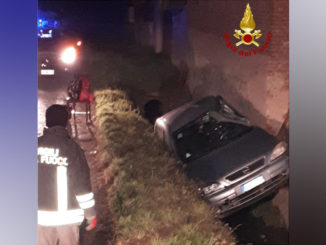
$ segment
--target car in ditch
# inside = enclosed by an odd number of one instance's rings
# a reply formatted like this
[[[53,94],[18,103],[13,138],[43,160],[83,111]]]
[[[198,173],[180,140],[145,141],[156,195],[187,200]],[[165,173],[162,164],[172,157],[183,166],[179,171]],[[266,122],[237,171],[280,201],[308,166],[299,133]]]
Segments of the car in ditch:
[[[183,164],[187,176],[199,183],[199,190],[204,199],[216,206],[221,219],[233,213],[256,202],[261,199],[276,192],[282,186],[288,182],[289,170],[289,160],[287,143],[279,140],[259,127],[251,125],[248,119],[239,113],[220,96],[209,96],[196,101],[192,101],[165,114],[156,120],[154,127],[155,132],[168,148]]]

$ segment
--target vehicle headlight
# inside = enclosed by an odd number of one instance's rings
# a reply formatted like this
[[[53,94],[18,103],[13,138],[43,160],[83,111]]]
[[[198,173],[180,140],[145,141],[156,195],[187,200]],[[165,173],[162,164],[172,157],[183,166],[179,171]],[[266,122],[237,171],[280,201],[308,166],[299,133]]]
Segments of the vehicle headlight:
[[[278,143],[274,148],[271,154],[270,159],[272,161],[274,160],[286,152],[287,148],[287,142],[286,144],[283,140],[282,142]]]
[[[213,184],[212,184],[203,188],[202,189],[205,195],[207,195],[211,193],[216,192],[220,190],[224,189],[225,186],[223,184],[215,183]]]
[[[72,64],[76,59],[77,54],[76,53],[76,49],[73,47],[69,47],[65,49],[62,53],[61,58],[62,62],[64,62],[66,64]]]

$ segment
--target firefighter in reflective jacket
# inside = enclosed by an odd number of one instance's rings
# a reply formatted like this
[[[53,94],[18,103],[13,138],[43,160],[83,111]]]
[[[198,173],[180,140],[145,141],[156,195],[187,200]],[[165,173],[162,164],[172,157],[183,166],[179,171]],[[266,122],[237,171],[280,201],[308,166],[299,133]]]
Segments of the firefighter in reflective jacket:
[[[85,218],[87,223],[86,230],[92,230],[96,225],[95,200],[91,189],[89,173],[89,168],[83,151],[76,142],[69,137],[66,127],[68,120],[68,112],[65,106],[61,105],[51,105],[46,112],[46,127],[43,134],[38,140],[38,245],[78,245],[79,239],[79,227]]]

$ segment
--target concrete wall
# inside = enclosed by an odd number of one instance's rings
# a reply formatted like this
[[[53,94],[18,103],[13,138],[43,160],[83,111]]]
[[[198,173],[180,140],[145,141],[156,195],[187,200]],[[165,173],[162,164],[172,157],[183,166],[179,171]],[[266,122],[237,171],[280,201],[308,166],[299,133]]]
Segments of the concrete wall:
[[[253,123],[266,129],[270,132],[276,134],[280,127],[288,111],[289,78],[288,67],[288,33],[289,29],[288,20],[288,0],[260,0],[253,1],[231,0],[211,0],[207,1],[189,0],[183,11],[173,16],[172,20],[171,45],[171,58],[176,65],[187,66],[188,72],[187,84],[194,98],[219,94],[223,96],[241,112],[251,119]],[[272,33],[271,42],[264,52],[248,57],[240,56],[226,47],[224,33],[230,32],[230,42],[234,44],[239,40],[233,37],[234,30],[238,29],[246,7],[247,2],[249,2],[256,24],[256,29],[260,29],[263,35],[257,40],[261,47],[266,41],[268,32]],[[247,46],[240,45],[239,50],[248,50],[256,49],[254,45]]]

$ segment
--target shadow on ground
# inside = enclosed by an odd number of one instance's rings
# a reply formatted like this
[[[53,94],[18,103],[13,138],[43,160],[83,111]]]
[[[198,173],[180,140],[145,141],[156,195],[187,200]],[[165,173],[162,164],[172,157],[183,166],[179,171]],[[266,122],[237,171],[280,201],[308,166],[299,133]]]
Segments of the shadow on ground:
[[[258,203],[252,206],[242,210],[228,217],[223,220],[224,222],[228,223],[231,228],[234,229],[234,233],[239,243],[243,245],[247,244],[260,245],[266,244],[271,245],[288,245],[288,232],[285,224],[278,208],[272,204],[273,195],[262,200]]]

